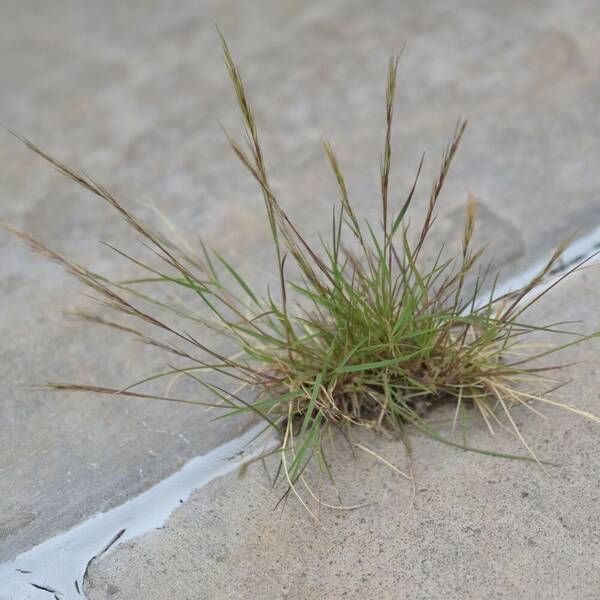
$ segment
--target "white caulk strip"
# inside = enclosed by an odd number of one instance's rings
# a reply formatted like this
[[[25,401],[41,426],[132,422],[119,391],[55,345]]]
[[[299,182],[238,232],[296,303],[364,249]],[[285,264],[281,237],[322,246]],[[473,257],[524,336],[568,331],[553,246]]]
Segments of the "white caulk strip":
[[[84,600],[83,580],[89,562],[119,544],[163,525],[174,509],[194,491],[214,479],[230,472],[274,446],[275,438],[266,436],[256,437],[264,426],[259,426],[202,456],[194,458],[179,471],[137,497],[114,509],[97,515],[72,529],[51,539],[10,561],[0,565],[0,600]],[[552,274],[559,276],[573,266],[591,256],[600,249],[600,227],[576,240],[564,253]],[[495,292],[498,296],[521,288],[540,272],[547,261],[539,261],[530,268],[498,285]]]
[[[119,544],[163,525],[174,509],[187,499],[192,492],[214,479],[230,472],[275,446],[275,437],[267,433],[259,435],[264,428],[262,424],[204,455],[191,460],[180,470],[140,495],[107,512],[98,514],[70,530],[52,538],[0,566],[0,600],[84,600],[83,580],[89,562]]]
[[[589,233],[575,240],[564,252],[561,258],[552,271],[551,275],[560,276],[577,264],[591,257],[600,250],[600,226]],[[534,263],[531,267],[497,285],[494,296],[500,296],[506,293],[520,289],[529,283],[542,269],[546,264],[548,259]],[[553,278],[551,276],[547,282],[548,285],[552,283]],[[483,302],[488,301],[484,294],[482,300]]]

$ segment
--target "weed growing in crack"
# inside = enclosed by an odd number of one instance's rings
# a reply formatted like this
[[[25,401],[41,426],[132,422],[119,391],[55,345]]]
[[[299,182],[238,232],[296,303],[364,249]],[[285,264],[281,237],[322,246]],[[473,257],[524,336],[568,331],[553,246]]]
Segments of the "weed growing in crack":
[[[66,383],[48,383],[50,389],[158,399],[207,406],[220,410],[217,419],[246,413],[262,421],[278,435],[279,474],[285,479],[287,492],[297,493],[307,464],[315,458],[326,472],[332,475],[322,442],[333,429],[341,430],[357,448],[374,455],[372,450],[351,440],[353,426],[396,432],[409,450],[408,426],[450,446],[496,456],[511,456],[470,446],[466,434],[470,413],[476,410],[492,433],[497,426],[512,428],[530,454],[510,457],[537,460],[515,423],[510,409],[520,405],[537,412],[535,405],[551,404],[598,422],[597,417],[551,398],[549,392],[527,387],[534,378],[544,384],[543,372],[555,367],[539,366],[538,360],[591,337],[575,335],[554,346],[523,355],[529,334],[540,332],[571,336],[557,324],[537,325],[523,321],[524,312],[582,263],[549,284],[547,279],[567,245],[561,245],[538,275],[521,289],[506,295],[494,295],[495,282],[486,283],[487,270],[479,267],[482,250],[472,250],[475,202],[469,201],[460,254],[452,260],[443,260],[441,251],[431,267],[422,267],[421,254],[433,224],[437,202],[467,123],[459,122],[444,155],[430,194],[423,223],[417,236],[410,236],[407,221],[422,163],[407,196],[398,204],[388,193],[392,153],[391,137],[398,57],[389,61],[385,108],[386,122],[380,173],[381,221],[378,225],[363,221],[354,210],[334,147],[326,140],[323,147],[339,189],[339,203],[333,213],[330,238],[317,247],[307,241],[284,210],[270,182],[256,123],[241,77],[226,43],[222,38],[225,60],[246,130],[244,145],[226,134],[234,152],[256,182],[261,192],[275,252],[278,289],[275,294],[254,290],[224,256],[201,245],[198,257],[186,247],[153,231],[125,207],[99,182],[59,161],[19,135],[20,139],[54,168],[112,206],[148,247],[147,262],[116,251],[140,269],[140,279],[116,283],[65,258],[25,233],[13,230],[38,252],[59,263],[93,292],[101,304],[128,323],[81,312],[81,318],[123,331],[160,350],[180,364],[121,389]],[[198,398],[182,398],[144,393],[140,386],[151,381],[180,376],[191,379],[199,388]],[[444,402],[454,404],[454,425],[460,424],[461,435],[443,435],[428,418],[428,409]],[[196,304],[185,308],[161,300],[152,291],[161,286],[177,287],[192,295]],[[215,331],[236,349],[232,354],[219,352],[188,331],[191,327]],[[290,261],[300,276],[288,280]],[[214,383],[210,375],[217,373],[226,384]],[[183,318],[190,327],[176,325]]]

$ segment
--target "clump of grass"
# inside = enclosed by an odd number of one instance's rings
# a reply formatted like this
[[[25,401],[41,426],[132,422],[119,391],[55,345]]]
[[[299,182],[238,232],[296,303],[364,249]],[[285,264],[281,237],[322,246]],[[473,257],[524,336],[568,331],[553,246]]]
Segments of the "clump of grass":
[[[93,292],[104,307],[128,318],[128,324],[81,312],[81,318],[121,330],[183,362],[122,389],[59,383],[48,384],[54,390],[94,392],[206,405],[221,410],[218,418],[250,413],[279,435],[280,472],[293,492],[310,460],[315,458],[330,472],[322,441],[332,428],[349,433],[354,426],[396,432],[408,447],[408,425],[450,446],[500,456],[509,455],[470,447],[465,434],[469,413],[475,410],[492,433],[497,426],[511,428],[534,458],[510,411],[519,405],[537,412],[534,404],[551,404],[597,421],[595,417],[525,386],[552,367],[542,367],[535,361],[588,338],[582,335],[523,356],[528,335],[537,332],[566,334],[557,325],[534,325],[523,321],[523,312],[574,269],[549,285],[546,280],[566,247],[561,245],[538,275],[520,290],[497,297],[494,282],[486,284],[487,270],[479,267],[482,250],[472,250],[475,203],[469,200],[460,254],[451,260],[442,259],[441,251],[431,267],[423,267],[422,252],[435,219],[436,205],[466,127],[466,121],[459,122],[446,149],[427,204],[424,220],[417,235],[409,235],[407,213],[413,201],[423,159],[410,190],[400,203],[391,197],[388,185],[393,152],[391,138],[398,57],[389,62],[385,100],[385,131],[380,173],[381,222],[376,225],[362,220],[354,210],[337,155],[328,140],[323,146],[339,189],[339,202],[333,212],[330,237],[315,248],[305,238],[283,208],[270,182],[255,119],[240,73],[224,40],[224,56],[245,127],[245,145],[228,136],[231,148],[259,186],[273,242],[278,282],[277,294],[256,292],[224,256],[201,245],[199,257],[186,247],[153,231],[119,202],[103,184],[57,160],[21,136],[24,143],[64,175],[109,203],[142,239],[157,265],[117,252],[140,268],[143,275],[134,281],[114,282],[70,261],[24,233],[18,232],[36,251],[61,264]],[[139,386],[154,380],[181,376],[192,379],[202,396],[209,392],[214,401],[142,393]],[[448,401],[454,405],[454,423],[462,423],[463,436],[443,436],[428,419],[429,409]],[[176,324],[182,318],[222,336],[236,349],[232,355],[218,351]],[[197,305],[186,308],[165,301],[153,292],[158,285],[179,288],[193,295]],[[288,279],[290,262],[299,275]],[[216,374],[226,383],[216,383],[210,376]]]

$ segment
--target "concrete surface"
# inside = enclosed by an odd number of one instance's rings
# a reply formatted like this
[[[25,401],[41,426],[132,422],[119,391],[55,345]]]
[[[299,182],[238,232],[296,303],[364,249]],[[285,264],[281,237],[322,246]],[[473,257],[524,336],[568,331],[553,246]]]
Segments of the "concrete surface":
[[[353,460],[345,443],[338,444],[330,455],[337,485],[346,504],[377,502],[371,506],[348,512],[323,509],[320,516],[324,529],[318,526],[296,500],[290,500],[283,511],[272,510],[283,488],[271,489],[269,477],[260,464],[253,465],[243,481],[231,475],[209,483],[173,514],[165,527],[119,547],[90,568],[86,589],[89,600],[236,599],[374,598],[387,599],[510,599],[595,600],[600,589],[600,465],[597,459],[600,436],[600,425],[546,408],[547,421],[524,409],[513,412],[519,427],[540,458],[558,464],[545,474],[537,465],[458,451],[418,435],[414,436],[413,466],[418,482],[414,499],[411,484],[397,476],[386,466],[363,453]],[[598,267],[579,275],[562,289],[532,319],[583,319],[585,329],[600,328]],[[569,372],[576,380],[561,394],[563,400],[583,409],[600,413],[598,361],[600,346],[584,345],[562,356],[581,363]],[[471,444],[521,454],[520,441],[500,432],[492,442],[482,422],[472,428]],[[358,439],[399,468],[408,470],[401,444],[365,434]],[[325,486],[325,501],[335,501],[332,491]]]
[[[600,219],[598,154],[600,150],[598,3],[589,1],[489,2],[301,1],[240,3],[232,1],[35,2],[3,0],[0,4],[0,122],[29,136],[41,145],[103,181],[131,207],[138,202],[155,203],[190,235],[202,234],[262,279],[271,256],[257,192],[226,146],[216,120],[239,132],[238,120],[213,27],[216,21],[226,34],[241,65],[258,114],[276,189],[304,229],[330,231],[320,218],[336,193],[318,142],[323,131],[331,137],[346,168],[350,189],[364,215],[376,215],[377,161],[381,148],[383,82],[388,54],[408,42],[400,70],[392,193],[407,189],[422,150],[428,157],[419,198],[425,197],[442,148],[460,114],[472,120],[440,209],[440,237],[460,222],[468,189],[481,200],[482,239],[491,238],[497,263],[509,271],[522,268],[570,232],[595,227]],[[231,426],[206,428],[206,416],[194,409],[141,402],[31,393],[23,385],[53,379],[124,385],[163,365],[165,358],[63,318],[61,311],[88,303],[60,270],[34,257],[7,235],[0,233],[0,340],[0,377],[5,385],[0,410],[0,560],[9,558],[99,511],[120,503],[157,482],[189,459],[237,433]],[[0,135],[0,218],[36,234],[58,250],[99,271],[126,275],[128,267],[95,241],[101,239],[135,252],[136,243],[114,214],[35,159],[6,132]]]

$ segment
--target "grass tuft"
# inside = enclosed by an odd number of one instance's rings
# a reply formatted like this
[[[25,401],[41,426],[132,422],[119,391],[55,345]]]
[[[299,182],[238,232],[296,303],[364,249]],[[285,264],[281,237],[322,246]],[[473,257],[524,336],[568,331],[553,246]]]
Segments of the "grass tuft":
[[[519,291],[497,296],[480,266],[482,251],[472,249],[476,203],[469,199],[460,253],[446,262],[439,257],[432,266],[424,267],[421,255],[434,222],[437,202],[468,123],[459,121],[443,155],[440,169],[432,186],[423,222],[416,236],[409,233],[407,218],[423,163],[422,157],[411,189],[399,204],[389,196],[389,180],[392,158],[392,127],[398,56],[390,59],[385,92],[385,131],[380,169],[381,222],[377,225],[361,220],[353,207],[339,161],[331,142],[323,140],[324,150],[339,190],[339,202],[333,212],[331,237],[316,248],[305,239],[281,205],[270,182],[255,118],[240,74],[225,39],[221,36],[225,62],[241,112],[245,136],[242,144],[225,132],[236,156],[259,185],[272,238],[278,282],[277,296],[254,289],[224,256],[201,245],[198,257],[187,245],[156,233],[122,205],[103,184],[55,159],[22,136],[14,134],[55,169],[110,204],[146,244],[149,259],[144,261],[115,250],[141,270],[139,279],[116,283],[67,259],[22,231],[12,230],[37,252],[60,264],[95,293],[95,297],[116,316],[126,316],[128,324],[83,312],[78,317],[124,332],[159,349],[179,364],[120,389],[52,382],[45,387],[59,391],[85,391],[205,405],[219,410],[218,419],[247,413],[277,433],[281,473],[288,492],[296,493],[306,467],[313,458],[330,474],[322,443],[334,428],[350,435],[354,426],[396,432],[409,450],[408,425],[449,446],[496,456],[537,460],[511,415],[513,407],[524,406],[537,413],[536,405],[551,404],[598,422],[597,417],[553,399],[544,374],[559,367],[540,366],[537,360],[592,337],[563,332],[557,325],[535,325],[522,321],[523,312],[574,269],[549,286],[547,280],[567,246],[561,245],[538,275]],[[523,457],[471,447],[465,435],[474,410],[493,434],[496,427],[511,429],[528,451]],[[143,393],[139,387],[154,380],[188,377],[198,386],[201,400]],[[183,318],[195,326],[217,333],[236,349],[232,354],[219,351],[174,323]],[[445,402],[454,404],[453,432],[460,423],[460,435],[441,433],[428,418],[429,410]],[[193,294],[197,306],[190,308],[165,301],[155,290],[164,286]],[[570,336],[564,342],[531,352],[527,336],[541,332]],[[290,280],[286,275],[291,262],[299,275]],[[373,450],[354,442],[352,447],[373,455]],[[413,477],[377,457],[404,478]]]

